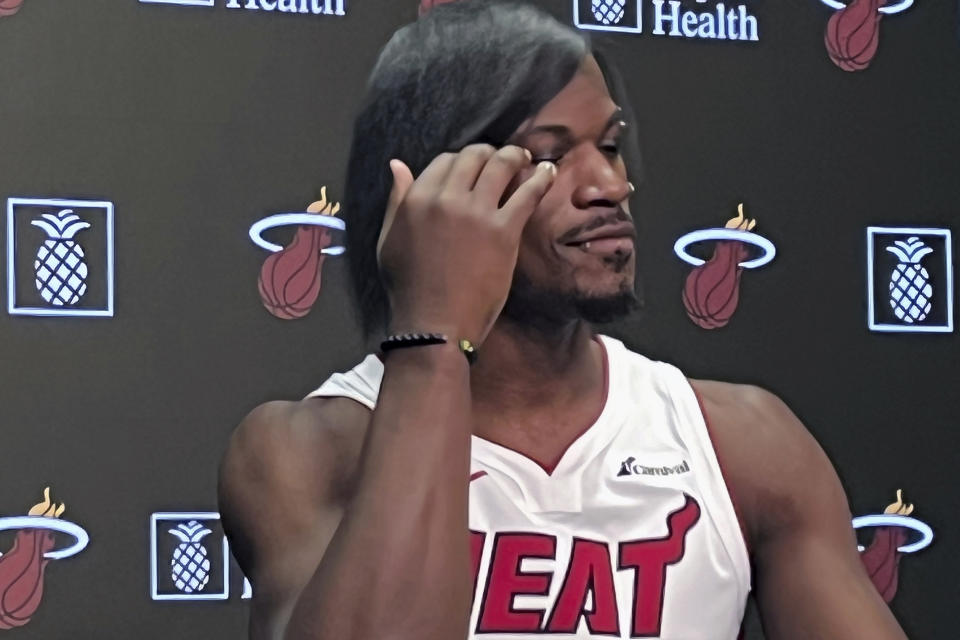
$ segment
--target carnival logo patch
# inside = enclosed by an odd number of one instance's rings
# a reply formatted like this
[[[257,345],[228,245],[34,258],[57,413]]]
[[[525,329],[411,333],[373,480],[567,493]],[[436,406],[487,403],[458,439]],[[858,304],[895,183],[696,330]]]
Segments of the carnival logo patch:
[[[637,463],[636,458],[631,456],[622,461],[617,477],[638,475],[645,476],[667,476],[683,474],[690,472],[690,467],[687,461],[683,460],[677,464],[665,466],[647,466]]]

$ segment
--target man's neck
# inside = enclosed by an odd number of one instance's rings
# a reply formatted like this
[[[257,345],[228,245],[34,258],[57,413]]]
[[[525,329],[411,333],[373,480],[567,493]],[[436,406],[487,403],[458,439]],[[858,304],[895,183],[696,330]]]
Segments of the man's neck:
[[[574,422],[580,413],[590,413],[601,399],[604,375],[601,348],[594,339],[592,329],[586,322],[577,321],[547,329],[521,324],[501,316],[482,345],[478,360],[471,373],[472,402],[474,414],[482,424],[496,424],[506,428],[512,424],[537,424],[537,415],[553,422],[558,415],[569,415]]]

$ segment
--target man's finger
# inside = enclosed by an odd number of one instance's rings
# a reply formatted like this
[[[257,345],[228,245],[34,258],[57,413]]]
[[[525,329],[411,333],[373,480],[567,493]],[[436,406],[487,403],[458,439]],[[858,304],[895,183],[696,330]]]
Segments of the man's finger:
[[[465,147],[458,153],[453,165],[446,179],[445,188],[464,194],[474,189],[478,176],[488,162],[497,152],[496,148],[487,144],[473,144]]]
[[[507,145],[498,150],[484,165],[473,189],[476,194],[485,198],[490,207],[497,207],[503,199],[505,191],[515,176],[525,168],[530,166],[532,156],[530,150],[514,145]]]
[[[412,173],[405,163],[397,159],[392,159],[389,165],[393,178],[393,183],[389,197],[380,234],[377,243],[376,252],[378,264],[382,245],[392,225],[397,211],[399,207],[414,181]]]
[[[557,171],[556,165],[550,162],[540,162],[533,174],[517,188],[501,209],[500,213],[508,218],[508,225],[519,235],[531,215],[554,181]]]

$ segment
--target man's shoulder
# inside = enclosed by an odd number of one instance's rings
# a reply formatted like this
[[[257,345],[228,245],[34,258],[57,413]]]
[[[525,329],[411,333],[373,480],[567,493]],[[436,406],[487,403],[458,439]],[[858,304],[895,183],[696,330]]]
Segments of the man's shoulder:
[[[281,522],[290,530],[305,530],[315,526],[317,515],[343,503],[352,491],[359,454],[369,419],[369,410],[348,398],[308,398],[300,401],[270,401],[257,406],[241,421],[232,434],[219,468],[218,503],[224,527],[230,537],[235,554],[246,571],[255,570],[258,544],[271,538],[270,528]]]
[[[703,402],[706,412],[710,414],[717,413],[724,422],[731,421],[745,428],[756,427],[757,423],[772,424],[776,427],[787,428],[793,414],[781,398],[760,386],[713,380],[694,379],[690,378],[689,382]]]
[[[254,478],[285,482],[284,478],[301,483],[310,478],[317,480],[336,480],[350,475],[351,463],[359,453],[370,416],[369,409],[352,400],[344,397],[317,397],[296,401],[270,401],[257,406],[241,421],[232,434],[224,459],[222,481],[247,482]],[[234,470],[234,478],[224,476]]]
[[[726,478],[741,507],[745,521],[754,539],[773,528],[789,525],[801,516],[814,477],[834,474],[832,466],[822,449],[806,427],[784,401],[775,394],[758,386],[717,381],[691,379],[690,383],[700,396],[717,456],[723,466]]]
[[[350,438],[359,429],[363,429],[371,413],[366,407],[347,397],[331,396],[327,397],[311,397],[296,401],[277,400],[266,402],[254,408],[238,425],[233,435],[234,439],[245,440],[250,439],[262,445],[299,448],[313,441],[337,441]]]

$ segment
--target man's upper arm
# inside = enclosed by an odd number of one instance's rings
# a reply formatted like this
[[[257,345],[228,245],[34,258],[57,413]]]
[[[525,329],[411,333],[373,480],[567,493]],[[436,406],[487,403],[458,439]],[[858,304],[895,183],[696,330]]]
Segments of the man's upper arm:
[[[715,427],[718,453],[725,461],[731,484],[747,519],[756,574],[756,593],[765,632],[769,640],[813,640],[822,639],[904,640],[904,634],[868,576],[859,556],[846,496],[831,462],[801,422],[778,397],[755,387],[721,385],[703,394],[712,397],[708,410]]]
[[[262,405],[249,414],[234,432],[220,469],[219,498],[221,516],[235,556],[254,587],[254,596],[251,604],[250,637],[256,639],[280,638],[301,590],[313,575],[341,519],[344,461],[344,445],[323,422],[328,417],[316,409],[316,401],[300,402],[273,402]]]

